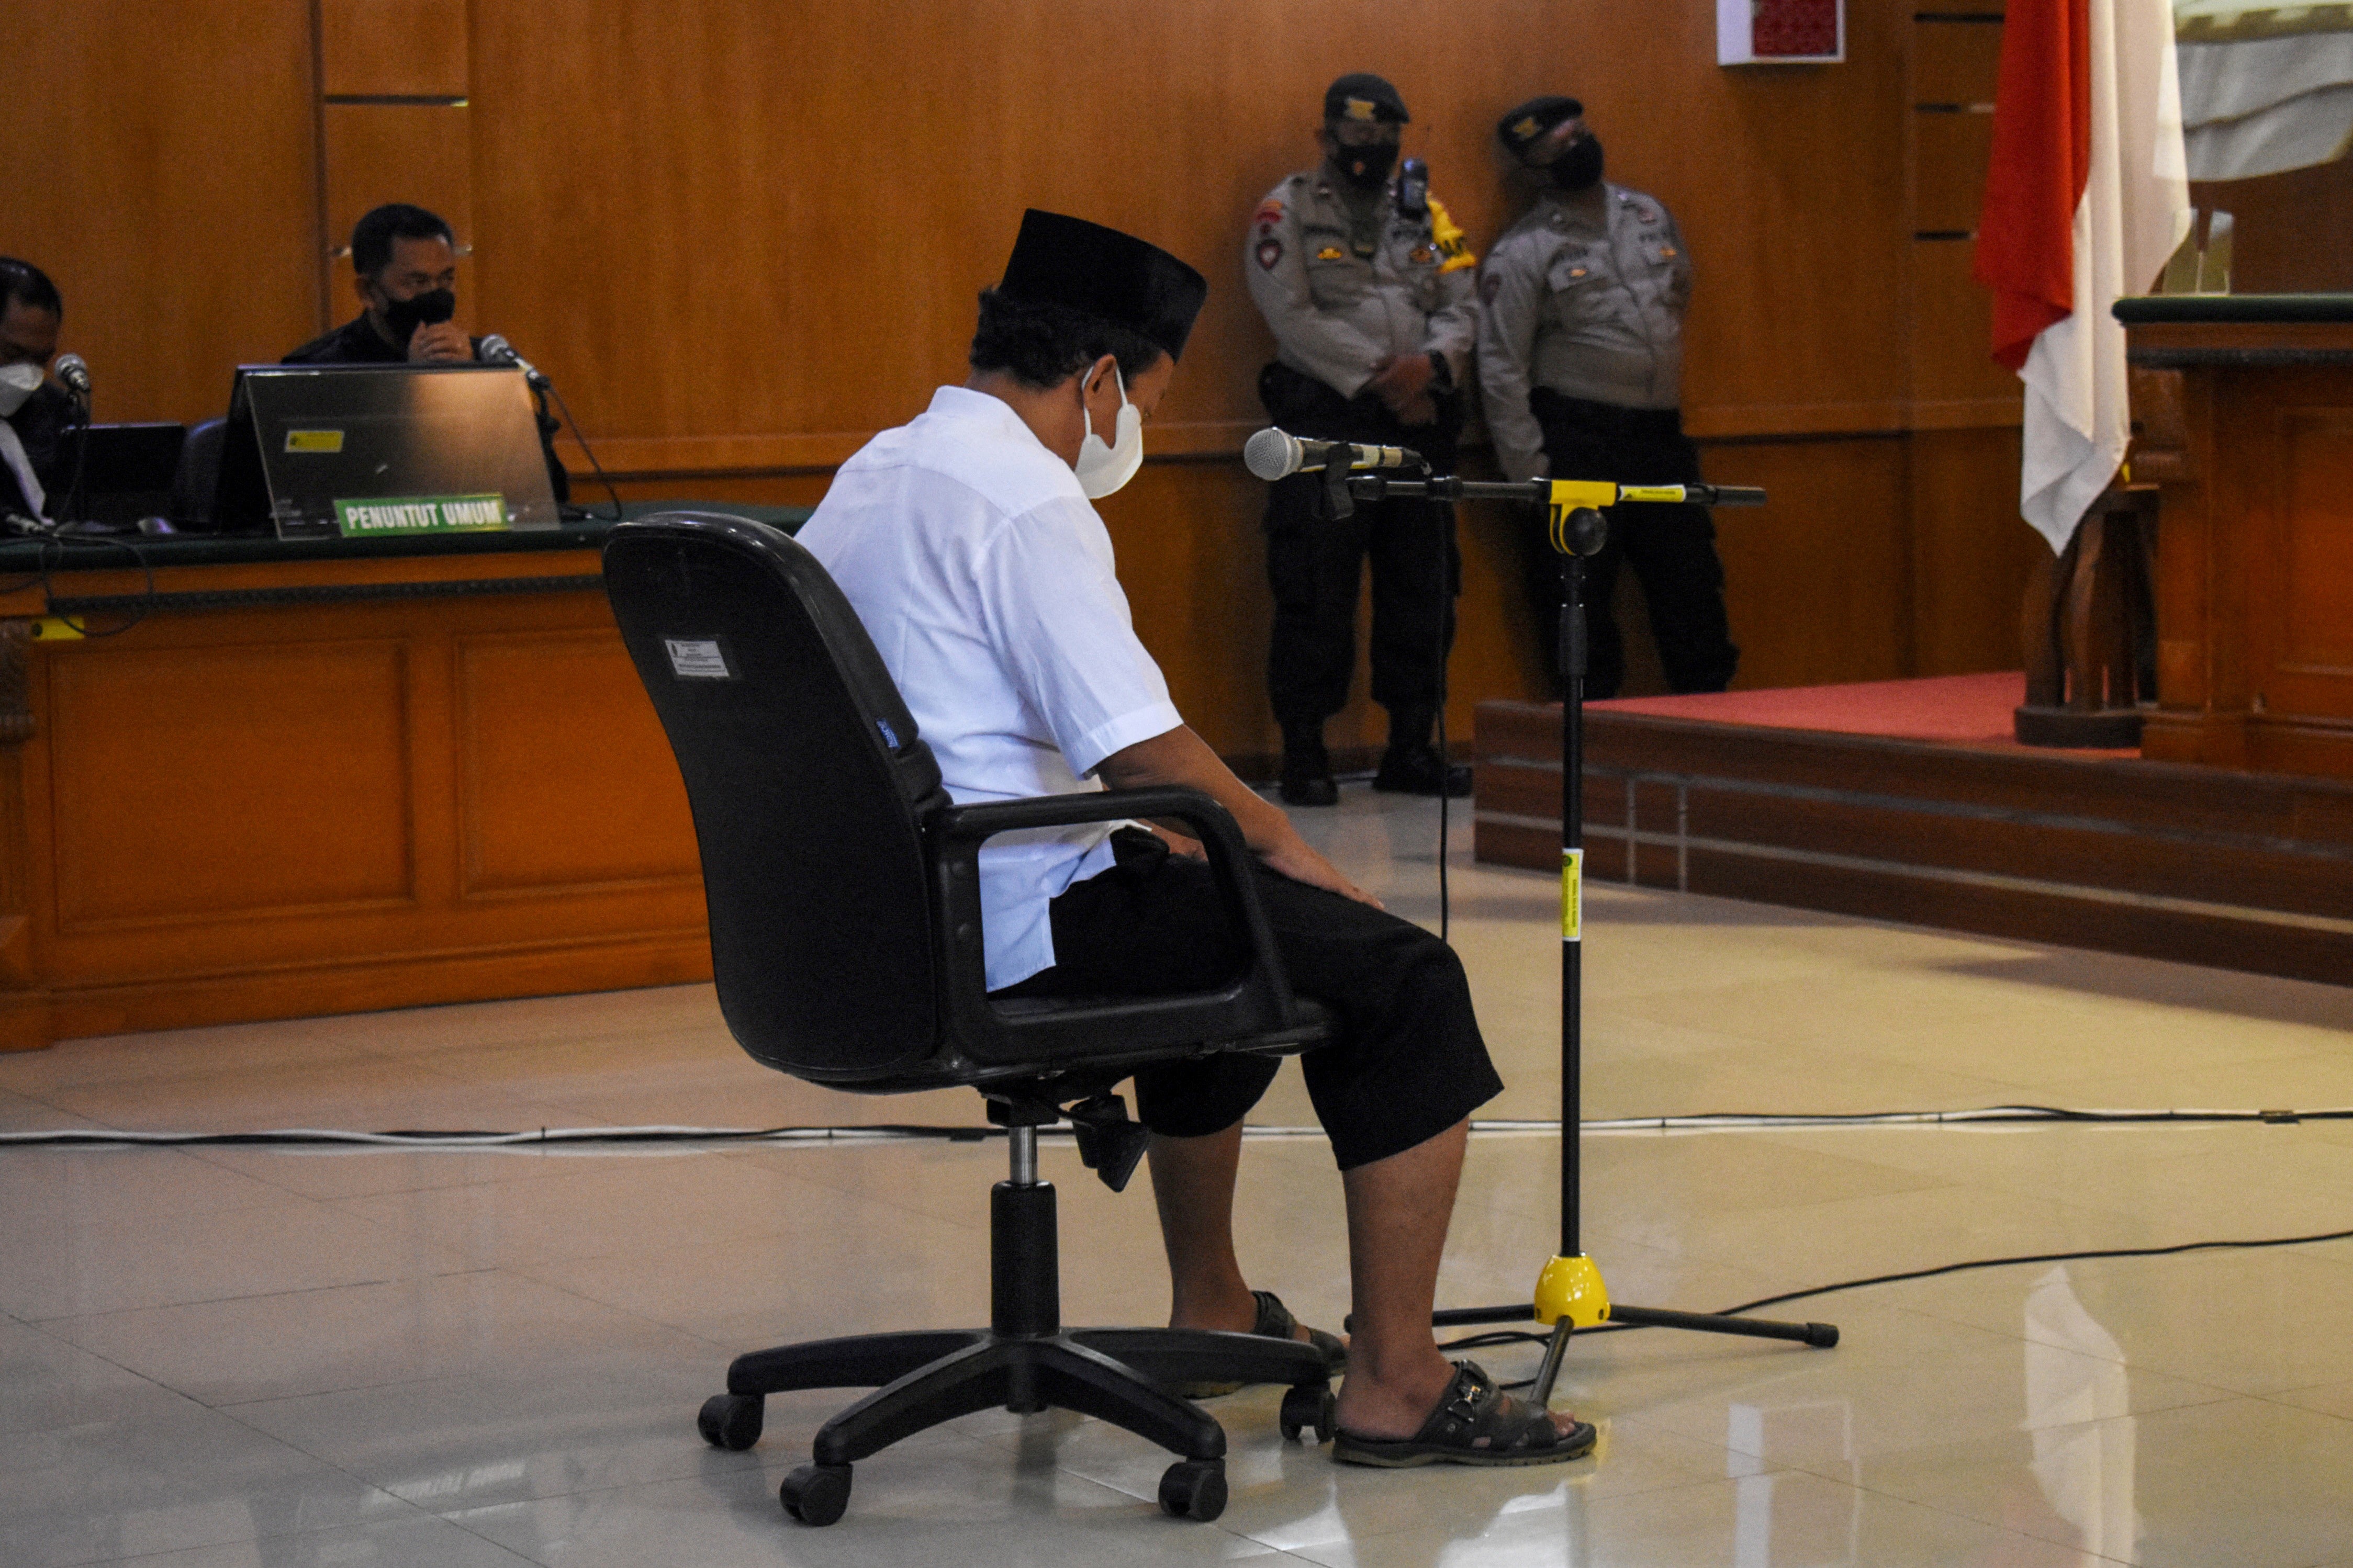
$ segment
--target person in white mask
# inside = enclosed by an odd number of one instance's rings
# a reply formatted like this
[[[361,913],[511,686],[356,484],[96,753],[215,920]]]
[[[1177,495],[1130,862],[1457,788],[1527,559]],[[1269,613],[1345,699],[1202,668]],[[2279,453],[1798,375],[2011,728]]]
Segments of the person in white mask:
[[[61,296],[42,269],[15,258],[0,257],[0,520],[11,518],[37,521],[47,516],[58,448],[71,414],[70,398],[47,378],[47,368],[57,353],[62,316]]]
[[[1307,1084],[1340,1167],[1350,1216],[1353,1342],[1301,1327],[1271,1291],[1251,1289],[1237,1264],[1230,1223],[1243,1118],[1275,1076],[1274,1058],[1231,1054],[1147,1067],[1134,1079],[1172,1279],[1172,1325],[1301,1338],[1344,1369],[1335,1458],[1376,1465],[1548,1463],[1590,1451],[1595,1429],[1514,1401],[1472,1363],[1450,1363],[1436,1347],[1429,1317],[1472,1110],[1500,1090],[1455,953],[1421,928],[1389,914],[1302,839],[1281,809],[1250,790],[1185,723],[1132,623],[1108,534],[1093,506],[1137,472],[1149,420],[1169,384],[1208,288],[1198,270],[1143,240],[1075,218],[1030,210],[999,284],[983,294],[965,384],[940,388],[920,417],[877,436],[845,464],[798,538],[835,578],[868,630],[958,803],[1167,784],[1198,787],[1228,809],[1260,861],[1259,892],[1293,988],[1337,1014],[1335,1037],[1302,1057]],[[1178,993],[1211,989],[1240,971],[1246,952],[1193,841],[1159,828],[1095,826],[996,839],[980,852],[984,945],[990,990],[1029,995]]]

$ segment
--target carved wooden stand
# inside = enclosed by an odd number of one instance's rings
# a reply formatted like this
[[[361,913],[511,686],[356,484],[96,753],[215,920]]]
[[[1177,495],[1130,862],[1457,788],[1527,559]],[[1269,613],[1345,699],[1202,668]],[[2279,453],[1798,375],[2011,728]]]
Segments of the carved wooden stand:
[[[2027,588],[2022,626],[2027,700],[2014,711],[2015,736],[2022,745],[2125,749],[2140,743],[2143,704],[2156,698],[2156,650],[2152,568],[2158,491],[2154,484],[2118,483],[2094,500],[2063,553],[2039,561]]]

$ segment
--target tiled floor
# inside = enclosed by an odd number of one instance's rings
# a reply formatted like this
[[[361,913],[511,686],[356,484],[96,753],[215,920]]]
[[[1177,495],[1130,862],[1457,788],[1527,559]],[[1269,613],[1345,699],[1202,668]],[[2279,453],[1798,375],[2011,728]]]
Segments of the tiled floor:
[[[985,1197],[1002,1147],[932,1144],[501,1152],[0,1150],[0,1564],[294,1565],[1107,1563],[1243,1560],[1333,1564],[2177,1564],[2353,1565],[2353,1243],[1989,1269],[1839,1294],[1789,1309],[1843,1327],[1834,1352],[1652,1331],[1578,1341],[1561,1397],[1604,1429],[1597,1458],[1556,1469],[1353,1471],[1277,1436],[1273,1390],[1217,1402],[1234,1444],[1229,1509],[1211,1526],[1164,1520],[1150,1500],[1166,1458],[1126,1434],[1068,1415],[969,1417],[860,1465],[849,1517],[828,1531],[794,1526],[774,1492],[839,1394],[777,1397],[757,1448],[730,1456],[698,1440],[691,1416],[739,1349],[868,1327],[972,1324],[987,1317]],[[1588,1115],[1986,1106],[2353,1106],[2353,992],[1605,887],[1589,900]],[[1586,1238],[1620,1300],[1696,1308],[1965,1258],[2353,1228],[2353,1122],[2247,1126],[1772,1131],[1588,1138]],[[0,1061],[0,1129],[976,1122],[968,1095],[878,1101],[825,1093],[756,1068],[727,1041],[705,989],[682,988],[74,1042]],[[1491,1115],[1547,1117],[1557,1095],[1556,889],[1546,878],[1457,864],[1454,924],[1509,1090]],[[1474,1142],[1442,1289],[1457,1304],[1523,1299],[1556,1240],[1555,1138],[1501,1134]],[[1345,1308],[1338,1183],[1320,1142],[1263,1140],[1244,1163],[1244,1262],[1310,1321],[1335,1324]],[[1044,1155],[1063,1200],[1066,1315],[1073,1321],[1154,1321],[1166,1290],[1148,1194],[1108,1194],[1058,1145]],[[1431,918],[1435,808],[1348,792],[1343,809],[1309,819],[1343,863],[1412,917]],[[1255,1120],[1313,1121],[1290,1068]],[[1525,1375],[1531,1354],[1482,1352],[1504,1375]]]

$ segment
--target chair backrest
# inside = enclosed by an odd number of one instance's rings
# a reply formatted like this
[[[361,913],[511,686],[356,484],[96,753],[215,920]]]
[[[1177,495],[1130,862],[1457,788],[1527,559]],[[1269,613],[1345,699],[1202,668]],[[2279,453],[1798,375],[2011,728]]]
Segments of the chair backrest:
[[[622,635],[669,738],[685,783],[702,854],[718,996],[731,1031],[754,1058],[796,1076],[848,1084],[906,1074],[931,1056],[943,1032],[923,819],[948,804],[937,766],[853,609],[812,555],[780,530],[739,518],[674,512],[617,526],[604,552],[604,579]]]
[[[227,422],[224,417],[203,420],[191,427],[181,450],[172,489],[171,519],[176,524],[201,529],[210,525]]]

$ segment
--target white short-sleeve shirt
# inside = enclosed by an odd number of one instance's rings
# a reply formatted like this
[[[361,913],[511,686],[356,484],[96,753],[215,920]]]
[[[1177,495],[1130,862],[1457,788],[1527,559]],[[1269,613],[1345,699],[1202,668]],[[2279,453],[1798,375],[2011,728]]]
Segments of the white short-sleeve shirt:
[[[1136,638],[1107,531],[1066,463],[1048,449],[1002,399],[963,387],[942,387],[919,418],[877,436],[845,464],[797,538],[832,574],[874,641],[959,805],[1102,788],[1090,775],[1107,756],[1182,724],[1157,665]],[[1054,963],[1047,904],[1072,882],[1109,868],[1111,824],[995,837],[979,856],[987,984],[992,990],[1018,983]]]

